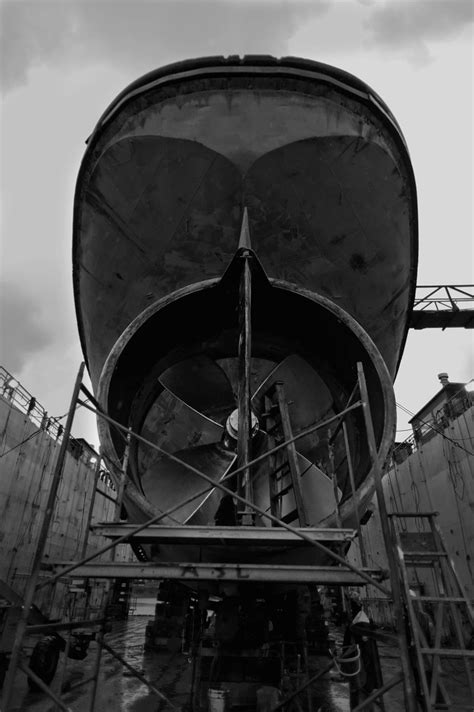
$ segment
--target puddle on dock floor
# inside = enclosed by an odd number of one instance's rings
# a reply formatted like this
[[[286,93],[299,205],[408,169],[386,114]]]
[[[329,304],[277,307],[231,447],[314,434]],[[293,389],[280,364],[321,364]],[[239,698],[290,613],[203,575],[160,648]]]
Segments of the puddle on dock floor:
[[[131,617],[127,622],[115,624],[112,631],[106,635],[105,641],[146,677],[153,684],[178,708],[190,711],[190,693],[192,678],[192,661],[180,651],[155,653],[144,652],[145,627],[150,617]],[[96,706],[97,712],[165,712],[171,709],[169,705],[154,694],[107,652],[103,650]],[[325,676],[313,690],[313,712],[350,712],[348,684]],[[11,712],[54,712],[59,708],[42,693],[32,693],[28,691],[25,675],[18,671],[16,689]],[[96,646],[92,643],[85,661],[68,660],[67,670],[64,679],[67,687],[88,678],[93,674]],[[89,683],[77,689],[63,693],[63,701],[72,712],[89,711],[93,683]],[[380,651],[384,680],[390,679],[399,669],[399,657],[396,650],[382,645]],[[391,712],[404,712],[401,686],[397,686],[385,698],[385,708]],[[52,687],[58,695],[59,674],[62,657]],[[315,672],[318,664],[327,665],[327,658],[312,659]]]

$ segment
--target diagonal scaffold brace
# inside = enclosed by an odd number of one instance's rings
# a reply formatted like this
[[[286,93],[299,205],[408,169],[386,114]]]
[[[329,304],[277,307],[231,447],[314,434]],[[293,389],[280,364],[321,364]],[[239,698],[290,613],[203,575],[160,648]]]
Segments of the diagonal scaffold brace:
[[[208,483],[207,489],[217,488],[236,499],[247,508],[291,532],[326,554],[334,560],[357,573],[361,579],[379,588],[385,595],[390,592],[371,576],[361,571],[317,540],[312,539],[301,530],[295,528],[256,506],[253,502],[229,489],[223,484],[224,480],[243,472],[248,468],[309,433],[325,427],[331,422],[342,420],[348,412],[365,406],[364,413],[372,460],[380,477],[380,468],[377,458],[376,446],[371,418],[362,364],[358,364],[361,400],[353,403],[337,416],[315,424],[295,435],[288,441],[280,443],[271,450],[243,464],[233,472],[226,475],[221,482],[217,482],[204,473],[183,462],[183,466],[196,474]],[[29,581],[29,592],[30,606],[35,590],[51,583],[70,572],[120,543],[127,541],[136,533],[168,516],[170,512],[178,509],[184,504],[180,502],[168,511],[159,514],[93,554],[60,571],[45,582],[38,584],[37,577]],[[84,365],[81,365],[80,374],[77,379],[65,432],[70,432],[74,412],[78,402],[96,413],[122,432],[150,446],[170,459],[181,462],[177,457],[165,451],[111,418],[99,409],[79,400]],[[18,629],[14,652],[17,656],[16,660],[12,657],[13,665],[10,669],[10,681],[18,666],[22,668],[19,653],[26,628],[26,622],[28,617],[27,612],[23,617],[23,631]],[[54,505],[64,460],[67,438],[64,438],[63,454],[59,454],[49,500]],[[44,534],[39,541],[37,558],[40,564],[46,536],[52,513],[52,507],[50,507],[43,523]],[[406,710],[413,712],[418,708],[409,705],[408,698]],[[402,663],[405,673],[404,659],[409,661],[402,651]],[[11,691],[6,687],[7,694],[11,695]],[[6,697],[8,704],[10,698]]]

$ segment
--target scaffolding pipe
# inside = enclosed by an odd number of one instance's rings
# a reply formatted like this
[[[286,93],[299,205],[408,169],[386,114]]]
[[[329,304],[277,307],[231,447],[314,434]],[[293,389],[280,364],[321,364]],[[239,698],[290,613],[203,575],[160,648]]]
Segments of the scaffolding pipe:
[[[346,452],[351,491],[354,503],[356,522],[356,526],[358,534],[359,547],[360,551],[362,567],[367,569],[367,558],[365,548],[365,546],[362,535],[362,528],[360,522],[360,516],[358,504],[358,500],[356,492],[354,472],[352,462],[352,458],[346,424],[344,421],[342,425]]]
[[[248,466],[250,468],[278,452],[292,443],[318,430],[328,426],[335,421],[340,421],[344,418],[346,414],[361,407],[361,401],[359,400],[351,405],[347,405],[345,409],[332,417],[309,426],[295,435],[249,461]],[[100,407],[94,407],[83,401],[79,401],[79,404],[105,420],[115,427],[123,437],[124,432],[130,433],[135,438],[157,450],[162,454],[198,475],[202,474],[186,462],[182,460],[170,453],[160,448],[150,441],[135,433],[125,426],[109,416]],[[196,499],[215,487],[216,483],[212,480],[212,486],[207,488],[192,496],[191,500],[184,501],[178,506],[168,511],[162,516],[168,516],[170,511],[175,511],[194,499]],[[242,473],[245,467],[238,467],[229,474],[230,478]],[[116,469],[121,470],[121,467],[103,453],[102,457],[110,462]],[[83,386],[82,390],[91,398],[88,391]]]
[[[384,493],[382,483],[382,475],[377,453],[376,443],[365,376],[362,363],[358,361],[357,366],[359,387],[370,455],[373,465],[375,489],[380,516],[380,520],[389,567],[392,591],[392,595],[395,619],[397,623],[404,689],[406,712],[417,712],[418,707],[416,699],[414,677],[410,659],[406,629],[406,623],[402,603],[402,595],[396,556],[390,531]]]
[[[198,476],[210,483],[213,487],[221,490],[246,506],[250,506],[257,513],[273,522],[279,526],[288,530],[352,571],[369,584],[379,588],[387,597],[391,594],[385,587],[370,576],[330,549],[307,535],[302,530],[295,528],[267,512],[234,492],[187,463],[174,456],[140,435],[133,433],[133,437],[183,466]],[[43,582],[41,586],[47,585],[57,578],[63,576],[120,543],[128,540],[135,534],[156,522],[167,514],[159,514],[113,542],[91,556],[64,569],[51,578],[47,582]],[[324,426],[341,416],[340,412],[339,414],[319,424],[312,426],[255,459],[248,465],[252,465],[307,434]],[[126,427],[102,413],[101,417],[122,430],[129,431]],[[360,401],[346,409],[346,412],[352,410],[361,405]],[[95,412],[95,410],[86,404],[81,403]],[[177,508],[182,507],[182,502]],[[233,474],[237,474],[237,469]]]
[[[92,675],[93,684],[90,701],[89,712],[94,712],[97,695],[99,678],[100,672],[100,665],[101,661],[102,649],[104,630],[104,625],[99,632],[96,637],[97,648],[95,662],[94,661],[93,677]]]
[[[59,708],[65,712],[73,712],[72,708],[66,706],[58,696],[53,692],[49,686],[30,669],[28,665],[20,661],[17,667],[23,671],[28,677],[32,679],[35,683],[50,699],[54,701]],[[6,707],[3,712],[8,712]]]
[[[238,466],[243,468],[238,491],[249,501],[252,496],[249,462],[250,458],[251,419],[251,407],[250,403],[251,391],[250,375],[251,365],[251,315],[252,283],[249,263],[250,253],[246,249],[242,254],[243,266],[240,282],[239,297],[239,331],[238,356],[238,415],[237,452],[237,460]],[[255,513],[246,506],[242,516],[242,524],[252,526]]]
[[[53,584],[57,580],[79,567],[106,552],[121,543],[127,542],[131,537],[175,512],[190,502],[216,487],[216,483],[212,480],[212,486],[205,489],[180,502],[164,512],[139,525],[131,531],[78,562],[62,570],[45,581],[38,584],[37,589]],[[249,463],[250,466],[263,460],[294,441],[328,424],[341,417],[341,413],[318,424],[313,425],[272,449],[256,458]],[[105,414],[99,409],[93,408],[84,402],[80,403],[109,422],[122,431],[128,429]],[[281,526],[294,533],[315,546],[314,540],[308,540],[303,533],[282,522]],[[200,475],[203,475],[183,461],[166,452],[161,451],[171,458]],[[376,581],[371,583],[388,596],[389,592]],[[237,469],[223,478],[221,482],[235,476],[242,470]],[[154,448],[158,448],[154,444],[140,436],[132,435]],[[353,410],[361,405],[360,401],[347,408],[345,412]],[[275,518],[272,520],[279,524],[281,519]],[[332,556],[333,552],[328,549],[328,553]],[[348,567],[355,570],[348,562]]]
[[[12,697],[14,681],[19,663],[23,641],[26,632],[28,617],[33,603],[48,533],[54,511],[59,486],[63,470],[67,447],[69,440],[77,402],[84,371],[85,364],[81,363],[76,379],[63,435],[53,475],[48,498],[32,566],[25,593],[20,617],[18,622],[8,670],[5,682],[3,701],[4,712],[8,712]]]
[[[94,484],[89,507],[85,530],[85,534],[81,552],[81,557],[86,556],[89,534],[89,530],[92,520],[97,491],[100,472],[101,458],[100,454],[96,463],[94,474]]]

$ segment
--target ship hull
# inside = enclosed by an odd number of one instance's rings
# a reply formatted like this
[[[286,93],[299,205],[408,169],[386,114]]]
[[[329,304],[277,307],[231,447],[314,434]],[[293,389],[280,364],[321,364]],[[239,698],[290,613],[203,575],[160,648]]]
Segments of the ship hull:
[[[131,450],[127,509],[136,522],[167,509],[197,487],[188,471],[170,496],[170,479],[159,475],[155,445],[167,452],[182,452],[194,438],[192,409],[187,413],[188,433],[172,433],[163,421],[177,418],[176,397],[168,413],[162,386],[167,373],[195,359],[210,358],[232,380],[239,339],[235,297],[228,271],[239,245],[244,217],[248,215],[248,235],[260,276],[252,307],[254,364],[259,376],[253,386],[255,392],[283,362],[290,381],[308,366],[317,375],[309,377],[331,417],[345,408],[355,384],[357,361],[363,363],[368,379],[379,458],[384,460],[393,441],[395,417],[392,384],[403,350],[415,286],[417,247],[416,195],[412,170],[403,137],[390,111],[366,85],[345,73],[320,64],[296,60],[214,58],[183,63],[152,73],[125,90],[104,114],[91,137],[78,180],[74,224],[74,284],[79,328],[93,386],[105,411],[125,427],[131,427],[153,445],[135,444]],[[353,451],[359,507],[371,496],[373,474],[360,413],[350,417],[349,438]],[[340,435],[336,460],[342,522],[354,525],[355,505]],[[311,525],[334,525],[334,503],[321,507],[313,485],[304,485],[312,502]],[[125,440],[102,421],[101,440],[110,459],[122,460]],[[196,515],[199,522],[209,523],[221,497],[217,490],[195,514],[192,507],[177,513],[179,522]],[[301,454],[326,472],[328,435],[319,438],[319,447],[305,443]],[[204,445],[217,436],[212,426],[201,426],[199,438]],[[265,508],[269,495],[256,485],[258,503]],[[323,419],[324,407],[314,417]],[[255,411],[263,410],[255,398]]]

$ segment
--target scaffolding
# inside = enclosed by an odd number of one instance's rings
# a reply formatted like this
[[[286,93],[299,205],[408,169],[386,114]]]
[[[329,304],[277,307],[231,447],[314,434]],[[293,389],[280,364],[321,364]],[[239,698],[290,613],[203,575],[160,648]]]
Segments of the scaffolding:
[[[241,581],[304,582],[345,586],[373,586],[393,601],[400,655],[401,670],[353,709],[359,711],[369,708],[375,699],[382,703],[384,694],[398,684],[403,684],[406,711],[414,712],[420,709],[415,684],[416,651],[421,665],[417,635],[413,631],[412,604],[407,601],[405,579],[393,546],[394,534],[390,527],[382,486],[382,469],[378,457],[366,383],[362,364],[358,362],[356,386],[345,410],[294,435],[288,420],[282,383],[276,390],[284,431],[285,439],[254,459],[244,458],[244,462],[218,482],[119,423],[102,411],[82,382],[84,367],[82,363],[76,380],[64,433],[54,471],[47,505],[12,650],[3,695],[3,710],[9,712],[17,670],[21,670],[63,710],[68,710],[67,705],[32,671],[23,658],[22,651],[25,636],[32,633],[73,630],[87,626],[96,638],[97,650],[93,675],[78,684],[92,683],[89,711],[95,711],[102,651],[106,650],[172,708],[174,704],[104,640],[108,624],[106,618],[30,626],[28,620],[35,593],[40,587],[52,585],[60,578],[70,575],[111,579],[166,579],[184,581]],[[93,554],[86,556],[84,547],[82,559],[76,562],[56,562],[56,571],[48,580],[39,582],[39,574],[46,540],[53,513],[75,409],[78,404],[87,407],[123,433],[129,443],[134,438],[184,466],[203,480],[206,488],[138,526],[117,522],[93,527],[112,540]],[[298,489],[298,467],[294,457],[294,442],[319,429],[343,427],[351,485],[355,496],[354,478],[345,424],[346,415],[357,408],[362,408],[389,567],[391,590],[383,584],[383,572],[367,568],[364,552],[362,569],[353,565],[342,556],[342,546],[356,536],[356,531],[340,527],[329,529],[307,527],[300,497],[295,496],[299,526],[294,526],[279,516],[277,494],[271,512],[263,510],[246,497],[246,489],[240,494],[229,488],[229,479],[250,470],[257,463],[283,453],[287,454],[293,488]],[[93,563],[95,558],[123,543],[139,543],[144,541],[205,544],[210,546],[214,543],[262,545],[276,547],[300,544],[314,547],[331,559],[336,565],[329,566],[226,564],[178,562],[174,564],[149,562],[123,563],[116,561]],[[159,524],[185,504],[209,492],[215,487],[237,500],[248,517],[258,514],[271,522],[273,527],[238,526],[232,527],[213,527]],[[128,455],[126,448],[122,470],[119,474],[119,496],[123,491]],[[298,695],[328,670],[323,670],[314,678],[306,681],[294,694]],[[431,712],[433,682],[429,696],[423,700],[421,709]],[[437,656],[433,664],[438,665],[439,650],[428,654]],[[81,391],[86,395],[87,401],[80,400]],[[351,402],[358,392],[358,400]]]

